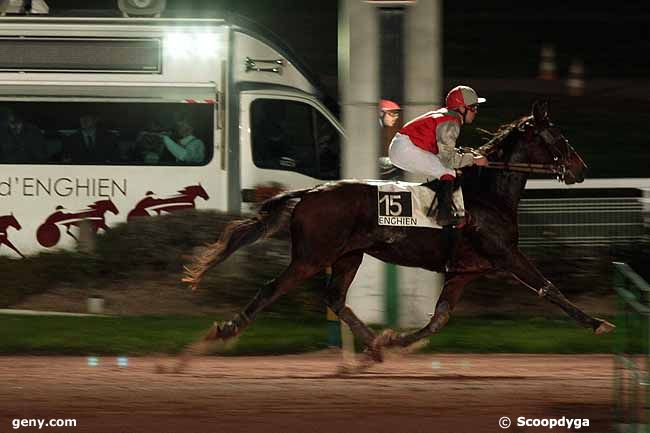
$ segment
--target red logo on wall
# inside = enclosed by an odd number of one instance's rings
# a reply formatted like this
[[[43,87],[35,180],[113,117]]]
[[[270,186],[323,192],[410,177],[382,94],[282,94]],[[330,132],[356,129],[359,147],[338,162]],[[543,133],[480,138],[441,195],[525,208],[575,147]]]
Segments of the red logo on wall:
[[[67,212],[63,206],[56,206],[56,212],[50,215],[43,224],[40,225],[37,231],[37,240],[43,246],[48,248],[57,244],[60,239],[60,227],[66,227],[66,233],[78,241],[76,236],[71,232],[71,228],[75,226],[79,228],[84,222],[88,223],[93,233],[97,233],[99,229],[108,230],[104,216],[106,212],[110,212],[116,215],[120,213],[114,203],[109,199],[96,201],[86,209],[81,210],[77,212]]]
[[[21,230],[21,226],[13,214],[8,215],[0,216],[0,246],[5,245],[11,249],[23,258],[24,256],[12,243],[8,238],[7,229],[12,226],[16,230]]]
[[[139,201],[133,210],[130,211],[127,217],[127,221],[131,221],[134,217],[147,217],[155,214],[159,215],[164,212],[170,213],[182,210],[191,209],[195,209],[195,201],[198,196],[207,201],[210,198],[204,188],[199,184],[186,187],[179,191],[177,195],[157,198],[154,193],[150,191],[146,193],[146,197]]]

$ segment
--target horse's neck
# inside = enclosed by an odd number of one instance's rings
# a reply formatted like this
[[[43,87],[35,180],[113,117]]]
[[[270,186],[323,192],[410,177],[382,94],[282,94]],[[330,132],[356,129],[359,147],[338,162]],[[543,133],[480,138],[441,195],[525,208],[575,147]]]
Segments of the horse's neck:
[[[495,180],[495,193],[503,199],[513,211],[517,210],[519,202],[523,193],[529,175],[525,173],[500,170],[496,173]],[[513,163],[518,163],[527,162],[524,153],[515,151],[511,155],[507,155],[504,162]]]

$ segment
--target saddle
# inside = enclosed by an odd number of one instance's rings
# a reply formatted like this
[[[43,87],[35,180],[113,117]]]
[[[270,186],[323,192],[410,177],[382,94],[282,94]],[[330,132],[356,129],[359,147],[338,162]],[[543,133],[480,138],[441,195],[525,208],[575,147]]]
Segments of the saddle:
[[[442,182],[437,179],[434,179],[421,184],[421,186],[428,188],[436,194],[432,199],[426,214],[428,218],[434,215],[434,210],[439,210],[441,194],[444,194],[443,190],[446,182]],[[464,218],[465,210],[458,208],[457,201],[452,198],[450,205],[452,214],[458,216],[462,221],[458,224],[454,224],[458,227],[464,225]],[[461,187],[461,184],[458,178],[453,183],[451,195],[453,197]]]

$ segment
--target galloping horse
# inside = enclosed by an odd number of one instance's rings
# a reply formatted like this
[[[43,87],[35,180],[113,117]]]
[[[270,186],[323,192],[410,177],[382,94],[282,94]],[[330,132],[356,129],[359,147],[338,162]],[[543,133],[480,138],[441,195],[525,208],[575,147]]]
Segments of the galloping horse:
[[[205,339],[228,339],[237,335],[255,319],[257,314],[286,292],[330,265],[333,272],[324,291],[326,303],[370,349],[369,354],[375,360],[382,361],[382,347],[407,346],[440,330],[447,322],[460,297],[464,286],[474,278],[491,271],[507,271],[542,298],[558,306],[581,325],[590,328],[597,334],[611,331],[615,326],[604,320],[592,317],[566,299],[562,293],[536,269],[518,247],[517,207],[530,172],[553,173],[567,184],[583,182],[586,165],[548,116],[547,103],[533,103],[532,116],[527,116],[501,127],[491,140],[478,150],[490,160],[489,168],[469,167],[463,169],[461,177],[466,207],[469,217],[467,223],[459,229],[455,246],[450,248],[447,236],[443,230],[413,227],[390,227],[378,225],[377,187],[360,181],[338,181],[310,189],[286,192],[268,200],[263,204],[257,216],[228,226],[218,242],[211,245],[187,267],[185,280],[195,289],[205,272],[224,260],[239,248],[278,231],[289,220],[291,233],[291,263],[281,275],[263,287],[245,309],[228,322],[213,326]],[[434,314],[426,326],[413,332],[398,334],[388,329],[378,336],[363,323],[345,303],[346,294],[365,253],[386,262],[446,273],[446,280]]]
[[[22,258],[26,258],[8,238],[7,230],[10,226],[16,230],[21,230],[22,227],[14,215],[10,214],[11,215],[6,215],[0,216],[0,246],[4,244],[18,254]]]

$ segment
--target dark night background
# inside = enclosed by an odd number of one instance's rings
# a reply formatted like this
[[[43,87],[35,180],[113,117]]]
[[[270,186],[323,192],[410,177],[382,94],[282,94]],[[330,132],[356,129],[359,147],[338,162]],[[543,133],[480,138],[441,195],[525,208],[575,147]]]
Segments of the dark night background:
[[[551,115],[592,167],[592,177],[648,177],[648,162],[650,158],[650,79],[650,60],[650,2],[636,1],[599,4],[585,1],[561,2],[492,2],[465,0],[443,2],[443,72],[445,90],[460,82],[471,85],[489,100],[475,126],[493,129],[526,113],[533,99],[541,97],[551,101]],[[337,1],[293,0],[168,0],[165,16],[222,17],[231,11],[253,20],[280,36],[316,73],[328,94],[338,99],[337,66]],[[116,10],[116,0],[49,0],[52,14],[89,14],[91,9]],[[567,97],[565,83],[570,62],[575,58],[582,59],[585,69],[585,96]],[[555,47],[558,80],[548,82],[537,80],[542,43]],[[463,134],[467,144],[476,145],[481,138],[472,130]],[[616,149],[621,162],[612,164],[612,149]]]
[[[488,2],[475,0],[443,1],[444,76],[457,77],[530,78],[536,76],[539,60],[539,49],[542,43],[553,44],[556,48],[559,74],[565,73],[571,57],[577,56],[583,58],[588,76],[594,78],[612,78],[647,79],[650,67],[647,55],[650,51],[650,3],[642,1],[629,1],[612,4],[581,1],[567,2]],[[166,16],[223,17],[226,11],[233,11],[254,20],[284,38],[312,67],[335,92],[337,33],[337,0],[168,0]],[[48,5],[57,13],[74,10],[111,9],[116,10],[116,0],[49,0]]]

